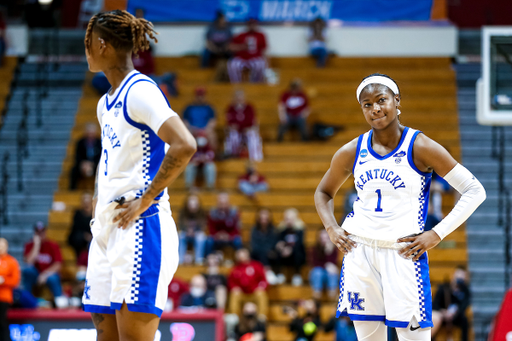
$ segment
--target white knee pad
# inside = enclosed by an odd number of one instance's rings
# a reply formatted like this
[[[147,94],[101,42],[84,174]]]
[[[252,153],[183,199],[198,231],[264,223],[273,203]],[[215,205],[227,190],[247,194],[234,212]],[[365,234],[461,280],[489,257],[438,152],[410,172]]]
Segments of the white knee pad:
[[[387,340],[387,328],[384,322],[378,321],[354,321],[354,326],[356,331],[357,337],[359,341],[380,341]]]
[[[405,328],[396,328],[397,333],[400,341],[430,341],[431,339],[431,328],[420,328],[413,330],[409,327]]]

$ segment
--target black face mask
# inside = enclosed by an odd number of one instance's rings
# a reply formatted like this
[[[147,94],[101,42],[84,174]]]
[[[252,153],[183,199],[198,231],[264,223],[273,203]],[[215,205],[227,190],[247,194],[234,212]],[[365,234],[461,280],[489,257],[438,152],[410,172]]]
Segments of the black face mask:
[[[244,314],[245,318],[248,319],[254,319],[256,316],[256,314],[252,313],[248,314]]]

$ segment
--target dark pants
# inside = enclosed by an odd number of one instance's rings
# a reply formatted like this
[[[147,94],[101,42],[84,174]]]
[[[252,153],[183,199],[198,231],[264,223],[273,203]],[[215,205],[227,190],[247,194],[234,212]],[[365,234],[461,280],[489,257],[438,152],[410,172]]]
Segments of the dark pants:
[[[7,312],[10,305],[9,303],[5,302],[0,302],[0,341],[9,341],[11,340],[10,336],[8,319],[7,318]]]
[[[287,267],[293,268],[294,272],[294,274],[301,274],[301,269],[302,267],[305,263],[305,257],[304,253],[296,249],[294,249],[292,253],[292,254],[287,257],[279,257],[279,261],[276,265],[276,271],[279,273],[283,272],[282,271],[282,266]]]
[[[279,127],[278,136],[278,141],[282,141],[283,140],[283,136],[290,128],[295,127],[299,130],[301,135],[302,141],[307,141],[308,139],[308,135],[307,131],[306,120],[304,117],[300,117],[292,116],[287,114],[287,119],[285,123],[281,123]]]
[[[321,68],[325,67],[328,55],[328,53],[326,49],[322,47],[318,47],[318,48],[311,49],[310,53],[317,61],[317,67]]]

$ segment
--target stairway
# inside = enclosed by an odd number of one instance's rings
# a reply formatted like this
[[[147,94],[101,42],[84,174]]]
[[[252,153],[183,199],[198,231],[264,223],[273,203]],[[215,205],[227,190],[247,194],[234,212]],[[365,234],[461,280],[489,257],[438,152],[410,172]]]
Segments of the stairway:
[[[82,85],[87,65],[82,62],[55,64],[39,63],[35,57],[28,57],[20,67],[13,86],[2,130],[0,130],[0,156],[8,151],[10,155],[8,170],[10,178],[8,185],[8,225],[0,225],[0,236],[7,238],[10,244],[10,253],[21,262],[22,258],[23,246],[32,236],[32,226],[37,221],[47,222],[49,210],[52,204],[53,193],[57,188],[58,182],[70,135],[70,131],[74,124],[75,114],[82,91]],[[18,185],[18,166],[17,159],[18,147],[17,138],[19,127],[23,119],[25,110],[27,114],[27,155],[22,160],[21,191]],[[41,83],[45,91],[41,91]]]
[[[475,341],[486,340],[489,324],[500,306],[505,290],[504,282],[505,278],[504,270],[505,266],[504,231],[502,226],[498,226],[498,161],[492,157],[492,127],[479,125],[476,121],[475,82],[480,76],[481,64],[471,64],[457,64],[456,69],[457,75],[462,159],[465,166],[481,181],[487,192],[487,199],[468,221],[466,226],[469,260],[469,268],[471,276],[472,307],[474,318],[473,328],[475,333]],[[512,155],[512,151],[509,147],[505,159],[506,163],[505,173],[512,171],[512,165],[508,160]],[[512,128],[505,128],[506,146],[512,142]],[[508,187],[512,186],[512,181],[506,178],[505,182]]]

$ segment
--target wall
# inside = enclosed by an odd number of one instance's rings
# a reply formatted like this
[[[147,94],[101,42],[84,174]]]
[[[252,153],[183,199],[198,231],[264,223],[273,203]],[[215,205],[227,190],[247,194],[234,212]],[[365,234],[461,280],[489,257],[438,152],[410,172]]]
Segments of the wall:
[[[448,2],[448,18],[460,28],[479,28],[485,25],[512,25],[512,0],[452,0]]]

